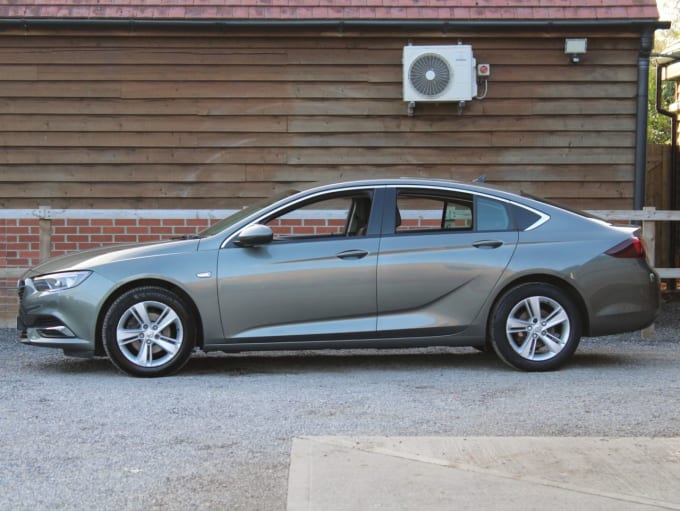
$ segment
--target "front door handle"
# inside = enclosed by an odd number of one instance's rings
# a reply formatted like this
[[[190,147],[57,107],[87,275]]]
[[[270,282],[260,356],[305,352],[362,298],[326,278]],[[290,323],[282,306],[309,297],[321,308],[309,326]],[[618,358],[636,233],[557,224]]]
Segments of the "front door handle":
[[[485,249],[494,249],[499,247],[503,245],[503,242],[498,240],[480,240],[471,244],[476,248]]]
[[[347,250],[336,254],[336,257],[343,259],[361,259],[368,255],[368,252],[364,250]]]

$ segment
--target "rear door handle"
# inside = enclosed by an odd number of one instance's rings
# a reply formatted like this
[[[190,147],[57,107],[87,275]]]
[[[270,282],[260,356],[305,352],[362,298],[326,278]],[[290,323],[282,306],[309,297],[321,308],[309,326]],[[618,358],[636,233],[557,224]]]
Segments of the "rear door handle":
[[[483,249],[494,249],[499,247],[503,245],[503,242],[498,240],[480,240],[471,244],[476,248]]]
[[[347,250],[336,254],[336,257],[343,259],[361,259],[368,255],[368,252],[363,250]]]

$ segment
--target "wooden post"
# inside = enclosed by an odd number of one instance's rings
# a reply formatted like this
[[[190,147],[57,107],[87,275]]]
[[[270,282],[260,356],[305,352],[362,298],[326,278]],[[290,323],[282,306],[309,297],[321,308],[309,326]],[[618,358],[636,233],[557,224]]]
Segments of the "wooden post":
[[[642,225],[642,237],[645,247],[650,265],[655,266],[655,232],[656,228],[654,220],[643,220]],[[646,339],[654,337],[655,333],[654,323],[641,331],[642,337]],[[644,207],[643,210],[652,219],[655,217],[656,207]]]
[[[39,256],[41,262],[50,257],[52,241],[51,237],[52,231],[50,206],[39,206],[38,212],[39,222]]]

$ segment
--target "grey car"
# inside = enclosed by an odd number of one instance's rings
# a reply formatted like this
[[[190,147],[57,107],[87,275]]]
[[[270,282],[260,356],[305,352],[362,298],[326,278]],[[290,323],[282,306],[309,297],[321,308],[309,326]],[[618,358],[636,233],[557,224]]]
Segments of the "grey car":
[[[641,329],[653,322],[659,303],[658,276],[647,263],[643,245],[631,227],[622,227],[541,201],[479,185],[424,179],[395,179],[347,182],[287,193],[237,212],[194,237],[148,244],[106,247],[51,259],[28,271],[20,281],[19,337],[26,344],[59,348],[71,356],[107,355],[122,372],[141,377],[168,375],[184,367],[194,350],[223,351],[470,346],[493,351],[510,366],[527,371],[553,370],[563,365],[574,353],[582,335],[597,336]]]

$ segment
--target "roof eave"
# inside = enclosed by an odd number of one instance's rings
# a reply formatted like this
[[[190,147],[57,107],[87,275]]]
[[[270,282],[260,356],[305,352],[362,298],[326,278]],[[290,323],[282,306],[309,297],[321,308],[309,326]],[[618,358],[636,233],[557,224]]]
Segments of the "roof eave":
[[[274,28],[278,29],[295,28],[354,29],[377,28],[387,29],[460,31],[471,30],[512,29],[517,30],[543,28],[566,29],[589,28],[648,29],[670,29],[670,22],[653,19],[572,19],[510,20],[491,19],[486,20],[432,19],[423,20],[401,19],[317,19],[294,20],[274,19],[166,19],[128,18],[0,18],[0,28],[41,28],[86,29],[91,28],[132,29],[187,29],[203,30],[207,29],[222,30],[245,28]]]

